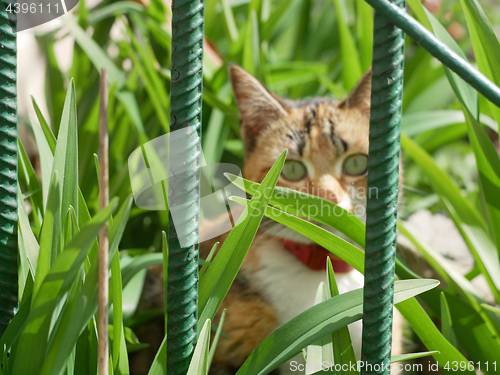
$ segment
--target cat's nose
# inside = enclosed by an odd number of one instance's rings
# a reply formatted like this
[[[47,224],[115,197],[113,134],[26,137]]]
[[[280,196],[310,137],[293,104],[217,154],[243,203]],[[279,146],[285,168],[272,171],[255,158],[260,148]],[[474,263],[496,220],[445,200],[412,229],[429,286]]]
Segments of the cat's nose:
[[[319,197],[330,201],[335,204],[342,200],[344,193],[343,189],[339,181],[332,174],[324,173],[317,179],[312,182],[312,189],[309,190],[315,195]]]

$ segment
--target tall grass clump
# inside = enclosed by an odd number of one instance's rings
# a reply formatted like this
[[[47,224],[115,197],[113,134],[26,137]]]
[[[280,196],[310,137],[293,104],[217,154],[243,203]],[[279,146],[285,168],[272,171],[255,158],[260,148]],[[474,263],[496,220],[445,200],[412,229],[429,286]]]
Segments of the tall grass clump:
[[[44,117],[33,99],[36,116],[21,119],[32,129],[38,150],[39,170],[34,168],[21,142],[19,146],[19,310],[0,340],[0,374],[97,374],[97,236],[104,223],[109,222],[111,276],[110,281],[110,373],[129,374],[129,353],[145,349],[132,331],[161,312],[136,312],[148,266],[162,263],[162,249],[167,253],[164,231],[169,220],[166,211],[146,211],[132,204],[127,161],[132,151],[169,130],[169,95],[171,40],[169,9],[159,0],[152,0],[145,6],[135,2],[105,1],[90,10],[82,1],[76,15],[64,17],[61,29],[37,36],[47,62],[47,100],[49,116]],[[498,373],[492,365],[500,351],[500,206],[500,161],[498,155],[498,127],[500,111],[408,38],[406,48],[402,146],[407,172],[406,206],[401,219],[420,209],[443,212],[453,221],[476,263],[473,269],[463,276],[435,249],[410,232],[400,220],[399,229],[444,282],[438,288],[435,281],[420,279],[403,260],[397,259],[395,303],[443,372],[453,372],[455,367],[471,374],[478,367],[486,374]],[[362,1],[328,0],[206,0],[203,114],[203,152],[208,163],[242,164],[243,151],[236,109],[227,78],[227,63],[238,63],[276,93],[294,99],[316,96],[344,97],[371,63],[373,10]],[[211,322],[237,274],[264,215],[307,236],[363,273],[364,223],[344,212],[336,218],[321,214],[324,210],[305,209],[319,215],[306,217],[286,207],[334,205],[313,196],[294,196],[292,191],[275,186],[286,156],[283,152],[261,185],[229,175],[232,182],[252,196],[251,201],[236,199],[250,213],[235,227],[214,258],[200,272],[198,340],[189,374],[206,374],[223,327],[223,318],[210,341]],[[304,349],[309,364],[323,360],[346,364],[354,359],[346,325],[362,317],[360,290],[338,296],[332,268],[327,269],[327,285],[319,285],[315,306],[274,331],[253,353],[237,374],[265,374]],[[407,0],[412,15],[452,49],[469,60],[494,83],[500,85],[500,45],[490,22],[498,22],[474,0],[462,0],[433,14],[417,0]],[[100,68],[106,68],[109,76],[110,205],[98,212],[98,84]],[[54,50],[59,38],[74,38],[73,60],[69,71],[62,71]],[[148,373],[166,374],[166,350],[165,339]],[[484,277],[493,300],[486,301],[471,281]],[[454,21],[471,37],[454,39],[448,30]],[[347,242],[319,227],[315,222],[338,229],[353,241]],[[457,153],[476,162],[456,168]],[[410,359],[417,354],[392,359]]]

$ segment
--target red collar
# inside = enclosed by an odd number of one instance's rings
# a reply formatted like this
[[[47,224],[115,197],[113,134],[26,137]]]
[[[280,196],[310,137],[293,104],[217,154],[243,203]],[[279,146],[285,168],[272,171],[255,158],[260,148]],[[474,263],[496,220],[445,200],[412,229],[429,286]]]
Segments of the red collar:
[[[313,270],[326,270],[327,258],[328,256],[331,260],[335,273],[346,273],[352,270],[354,268],[341,259],[333,255],[331,252],[317,244],[306,244],[297,242],[282,238],[278,238],[284,246],[290,252],[309,268]]]

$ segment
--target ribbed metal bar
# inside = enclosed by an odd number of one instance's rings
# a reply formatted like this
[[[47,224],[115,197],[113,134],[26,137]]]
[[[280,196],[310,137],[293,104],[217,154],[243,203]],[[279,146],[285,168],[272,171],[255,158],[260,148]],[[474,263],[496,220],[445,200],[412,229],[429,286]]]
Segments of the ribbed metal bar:
[[[2,0],[0,7],[0,114],[0,336],[2,335],[13,316],[18,304],[17,229],[17,98],[16,75],[16,27],[15,18],[5,10],[10,1]]]
[[[189,362],[196,340],[197,315],[198,261],[200,173],[199,172],[201,148],[202,85],[204,9],[203,0],[173,0],[171,87],[171,132],[182,129],[188,128],[188,141],[181,145],[170,144],[170,152],[169,205],[190,202],[182,211],[184,218],[177,218],[175,227],[171,213],[169,215],[168,243],[169,248],[168,271],[167,312],[167,371],[169,375],[186,374]],[[175,174],[180,168],[189,172]],[[179,238],[183,239],[184,247],[180,245]]]
[[[418,22],[406,13],[405,10],[386,0],[364,0],[368,3],[380,14],[384,16],[401,29],[431,54],[456,73],[480,93],[497,106],[500,107],[500,89],[481,73],[475,69],[466,61],[455,53]]]
[[[364,304],[362,347],[362,360],[365,364],[361,374],[390,374],[391,341],[394,282],[399,171],[401,107],[402,101],[404,58],[404,33],[380,13],[375,12],[372,66],[372,81],[369,147],[368,178],[368,191],[366,233]],[[394,5],[404,10],[405,0],[394,0]]]

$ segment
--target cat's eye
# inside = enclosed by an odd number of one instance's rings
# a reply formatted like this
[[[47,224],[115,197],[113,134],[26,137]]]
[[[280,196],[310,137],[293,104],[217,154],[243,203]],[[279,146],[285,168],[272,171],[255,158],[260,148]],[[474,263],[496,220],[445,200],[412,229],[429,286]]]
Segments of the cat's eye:
[[[361,154],[357,154],[349,156],[345,160],[343,166],[343,171],[347,174],[353,176],[358,176],[364,174],[367,170],[368,159],[367,155]]]
[[[307,170],[305,166],[302,162],[295,160],[287,160],[284,164],[282,171],[282,176],[286,179],[290,181],[297,181],[305,178],[307,174]]]

